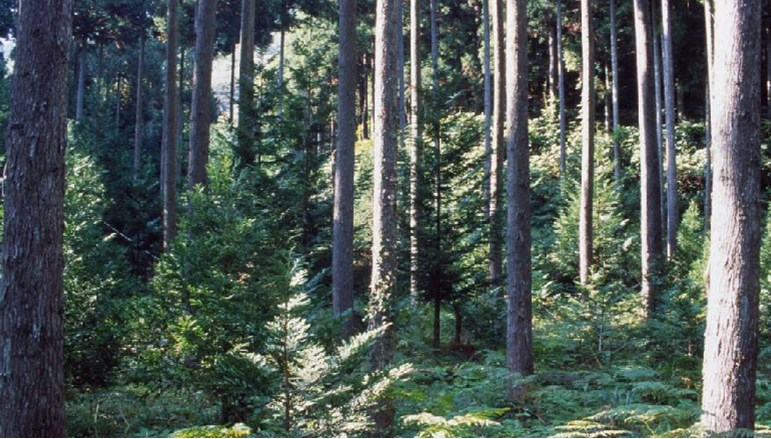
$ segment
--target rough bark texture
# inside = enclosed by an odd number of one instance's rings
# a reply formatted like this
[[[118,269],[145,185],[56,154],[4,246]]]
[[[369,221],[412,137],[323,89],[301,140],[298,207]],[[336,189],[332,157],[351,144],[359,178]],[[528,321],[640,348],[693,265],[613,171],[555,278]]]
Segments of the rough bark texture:
[[[580,282],[585,285],[589,282],[590,269],[593,262],[593,214],[594,182],[594,154],[595,104],[594,69],[594,55],[590,0],[581,0],[582,78],[582,151],[581,190],[579,224],[579,272]]]
[[[176,236],[176,226],[177,208],[176,204],[177,150],[177,126],[179,122],[178,116],[177,69],[177,44],[178,0],[168,0],[167,40],[166,53],[166,72],[165,83],[166,87],[164,99],[164,118],[162,136],[161,180],[162,190],[164,246],[168,251],[171,242]]]
[[[254,123],[254,44],[255,0],[242,0],[241,19],[239,78],[238,137],[238,155],[243,165],[253,164],[255,159],[254,148],[254,140],[255,134]]]
[[[565,90],[565,70],[563,53],[562,34],[561,0],[556,0],[556,33],[557,45],[558,67],[559,110],[560,142],[560,157],[559,161],[560,169],[560,179],[562,180],[566,171],[566,144],[567,128],[566,113]]]
[[[664,91],[666,118],[667,183],[667,256],[670,260],[675,256],[678,220],[676,166],[675,123],[675,94],[672,45],[672,36],[670,14],[670,0],[661,0],[662,26],[662,47]]]
[[[501,284],[503,276],[503,211],[501,207],[503,199],[503,175],[505,139],[504,132],[507,99],[506,92],[506,67],[504,29],[504,5],[503,0],[492,0],[493,66],[493,89],[492,152],[490,163],[490,224],[491,222],[489,275],[492,286],[496,286]]]
[[[651,34],[652,30],[651,6],[648,0],[634,0],[634,14],[636,41],[639,128],[640,136],[641,211],[642,283],[641,293],[644,305],[644,314],[651,316],[655,308],[658,290],[658,272],[662,251],[661,192],[660,193],[659,154],[656,138],[654,89],[653,55]]]
[[[715,83],[714,82],[713,64],[714,66],[713,7],[712,0],[704,0],[705,14],[705,31],[707,62],[706,118],[706,129],[710,132],[707,138],[706,150],[705,177],[704,212],[704,221],[705,231],[708,235],[711,228],[712,206],[712,175],[711,152],[711,131],[712,125],[711,118],[713,105],[712,104],[712,96],[714,88],[711,84]]]
[[[77,85],[76,108],[75,120],[82,120],[83,115],[85,88],[86,61],[87,55],[86,47],[81,47],[78,51],[78,68]]]
[[[397,101],[398,91],[396,46],[398,27],[396,0],[377,0],[376,12],[375,68],[374,75],[375,84],[374,103],[375,118],[374,137],[372,260],[372,270],[368,322],[369,328],[374,329],[393,324],[395,317],[394,307],[397,260],[396,206],[397,192],[397,146],[398,116]],[[394,332],[392,326],[371,345],[370,365],[373,370],[382,370],[392,361],[394,353]],[[387,427],[393,420],[393,410],[386,404],[381,404],[379,413],[375,416],[377,427]]]
[[[134,143],[133,154],[133,169],[135,178],[139,177],[139,172],[141,168],[142,128],[143,130],[142,91],[143,70],[145,47],[145,38],[143,34],[140,38],[139,49],[136,84],[136,98]]]
[[[422,145],[420,120],[421,116],[420,109],[421,64],[420,47],[420,4],[418,0],[410,0],[410,85],[411,101],[410,168],[410,225],[410,292],[413,303],[417,303],[419,291],[418,282],[419,262],[418,264],[419,250],[419,185],[421,149]]]
[[[610,11],[611,59],[612,81],[612,128],[614,135],[619,127],[619,110],[618,87],[618,54],[617,31],[615,5],[615,0],[610,0]],[[621,177],[621,166],[619,146],[619,142],[615,139],[613,141],[614,167],[614,177],[616,182],[619,182]]]
[[[532,279],[531,258],[529,151],[528,142],[528,75],[527,52],[527,21],[526,0],[507,0],[507,11],[507,70],[509,74],[507,80],[508,97],[507,168],[508,185],[507,200],[507,279],[508,306],[507,315],[507,367],[510,372],[521,375],[529,375],[533,372],[531,284]],[[514,385],[509,394],[517,399],[519,392]]]
[[[713,231],[710,242],[710,276],[703,370],[702,424],[711,433],[723,433],[737,429],[753,429],[755,386],[758,346],[759,288],[761,227],[760,188],[760,88],[761,45],[760,26],[761,0],[716,0],[715,5],[716,20],[714,33],[722,37],[715,42],[713,95],[712,138],[715,178],[713,192],[715,204],[721,206],[713,214]]]
[[[65,156],[67,133],[67,89],[73,2],[69,0],[24,0],[19,8],[16,33],[15,62],[9,114],[4,192],[4,233],[0,287],[0,437],[65,437],[63,357],[63,204],[65,185]]]
[[[340,316],[347,312],[351,313],[353,306],[353,225],[355,134],[356,127],[355,108],[356,67],[357,59],[355,34],[356,0],[340,0],[339,5],[339,45],[338,66],[339,70],[338,93],[338,141],[335,159],[334,198],[333,215],[333,265],[332,269],[333,289],[333,311],[335,316]],[[349,336],[353,334],[352,315],[345,319],[343,327],[344,336]]]
[[[199,184],[207,185],[206,167],[208,159],[210,136],[210,127],[212,116],[212,97],[211,86],[213,53],[215,34],[216,0],[198,0],[195,22],[196,36],[194,76],[194,85],[192,94],[190,148],[189,154],[188,177],[190,189]]]

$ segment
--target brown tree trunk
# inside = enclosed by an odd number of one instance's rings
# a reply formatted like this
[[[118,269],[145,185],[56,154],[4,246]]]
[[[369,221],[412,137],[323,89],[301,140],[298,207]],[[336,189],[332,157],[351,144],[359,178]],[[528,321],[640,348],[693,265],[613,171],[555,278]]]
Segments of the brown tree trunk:
[[[338,318],[346,313],[352,314],[353,302],[353,218],[354,192],[355,132],[356,128],[355,107],[356,65],[357,61],[355,31],[356,27],[356,0],[340,0],[339,5],[339,55],[338,64],[339,70],[338,93],[338,143],[335,158],[335,169],[333,219],[333,266],[332,270],[333,290],[333,313]],[[343,334],[347,337],[353,335],[353,315],[348,315],[343,324]]]
[[[504,30],[504,5],[503,0],[492,0],[493,74],[493,111],[491,148],[490,171],[490,243],[489,247],[490,259],[488,268],[490,281],[493,287],[501,285],[503,276],[503,257],[502,253],[504,224],[502,207],[503,195],[504,149],[506,148],[504,134],[507,100],[506,91],[506,68]]]
[[[177,71],[177,46],[178,0],[168,0],[167,25],[166,70],[165,82],[166,86],[164,101],[164,119],[162,135],[162,157],[161,176],[163,215],[164,249],[169,250],[171,241],[176,237],[176,221],[177,213],[176,209],[177,127],[180,122],[178,114]]]
[[[241,32],[240,36],[241,48],[239,70],[239,88],[238,141],[238,157],[242,166],[253,165],[255,160],[254,143],[255,136],[254,115],[254,44],[255,0],[242,0],[241,19]]]
[[[397,263],[397,213],[396,209],[397,183],[398,82],[396,77],[397,67],[397,53],[396,46],[398,27],[396,0],[377,0],[376,13],[376,31],[374,80],[375,84],[374,103],[375,116],[374,141],[372,256],[372,270],[368,322],[370,330],[393,324],[395,320],[395,286]],[[391,363],[394,353],[394,331],[392,325],[371,346],[370,365],[373,370],[382,370]],[[393,421],[394,412],[390,404],[382,402],[375,417],[377,427],[381,429],[388,427]]]
[[[582,76],[582,167],[579,230],[579,267],[580,283],[586,285],[589,281],[590,269],[593,262],[593,216],[594,182],[594,155],[595,103],[593,31],[591,19],[590,0],[581,0]]]
[[[141,167],[141,158],[142,136],[143,123],[142,98],[142,87],[144,56],[145,48],[145,38],[143,34],[140,38],[136,85],[135,133],[134,134],[133,165],[134,178],[138,178]]]
[[[194,85],[192,97],[191,117],[192,121],[190,139],[188,173],[189,186],[192,190],[198,184],[207,185],[206,167],[208,160],[210,133],[210,127],[212,116],[212,95],[211,88],[212,66],[215,32],[216,0],[198,0],[195,22],[196,36],[194,76]]]
[[[674,103],[675,93],[673,67],[672,36],[670,14],[670,0],[661,0],[662,24],[662,48],[664,83],[664,91],[666,118],[667,179],[667,256],[669,260],[673,259],[676,249],[676,245],[678,220],[676,166],[675,123],[675,107]]]
[[[640,135],[641,213],[642,271],[642,286],[641,293],[644,305],[644,315],[652,316],[658,299],[659,281],[659,274],[662,252],[662,235],[660,177],[659,170],[659,150],[657,146],[655,119],[655,78],[653,70],[652,23],[650,0],[634,0],[634,14],[636,41],[639,129]]]
[[[567,163],[566,160],[566,142],[567,130],[565,92],[565,70],[563,53],[562,34],[561,0],[556,0],[556,30],[558,69],[559,108],[560,144],[560,156],[559,160],[560,172],[560,180],[563,181],[565,176]]]
[[[12,78],[4,189],[4,232],[0,286],[0,423],[0,437],[64,437],[66,433],[63,360],[63,251],[65,171],[65,156],[67,136],[67,93],[73,5],[72,0],[27,0],[19,11],[17,20],[14,74]]]
[[[713,87],[712,143],[715,175],[713,193],[715,204],[721,207],[713,212],[713,230],[710,242],[710,279],[705,340],[701,423],[709,433],[725,435],[737,429],[754,429],[755,383],[758,351],[760,251],[761,233],[760,176],[760,128],[761,0],[716,0],[715,15],[723,18],[715,21],[715,32],[725,43],[715,45]]]
[[[507,5],[507,63],[507,87],[508,91],[507,108],[508,129],[507,142],[507,175],[508,179],[507,206],[507,279],[508,306],[507,317],[507,367],[510,372],[521,375],[530,375],[534,371],[532,336],[531,280],[530,185],[528,134],[528,102],[527,21],[526,0],[508,0]],[[511,386],[510,396],[516,399],[521,395],[518,386]]]
[[[420,36],[421,32],[420,21],[420,2],[416,0],[410,0],[410,81],[411,103],[410,186],[409,224],[410,230],[410,293],[413,304],[417,303],[419,291],[418,277],[419,269],[419,207],[420,165],[422,145],[421,130],[421,102],[420,98],[421,74]]]

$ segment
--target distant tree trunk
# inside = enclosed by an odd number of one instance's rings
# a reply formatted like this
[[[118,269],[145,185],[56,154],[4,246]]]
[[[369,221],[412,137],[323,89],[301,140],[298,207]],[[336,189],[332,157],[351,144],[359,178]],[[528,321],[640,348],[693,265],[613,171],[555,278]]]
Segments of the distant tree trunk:
[[[76,108],[76,113],[75,120],[82,120],[83,115],[85,88],[85,76],[86,70],[87,52],[84,46],[81,46],[78,52],[78,65],[77,89]]]
[[[188,177],[190,189],[199,184],[207,184],[206,166],[208,161],[210,134],[210,127],[212,116],[212,98],[211,85],[213,53],[215,36],[216,0],[199,0],[195,18],[196,40],[195,52],[194,85],[191,110],[192,118],[189,152]]]
[[[528,104],[527,17],[526,0],[508,0],[507,5],[507,61],[507,87],[508,91],[507,108],[508,129],[507,142],[507,180],[508,184],[507,201],[507,278],[508,307],[507,316],[507,369],[514,374],[529,375],[534,372],[532,337],[531,276],[530,192],[528,130]],[[521,396],[518,386],[511,386],[509,394],[516,400]]]
[[[558,67],[559,111],[560,141],[560,157],[559,161],[560,167],[560,180],[564,182],[564,178],[566,171],[566,146],[567,126],[565,108],[566,108],[565,95],[565,70],[563,53],[562,36],[561,0],[556,0],[556,33],[557,45]]]
[[[676,166],[675,121],[674,94],[675,96],[673,67],[672,36],[670,14],[670,0],[661,0],[662,24],[663,29],[662,38],[662,47],[664,82],[664,90],[666,117],[667,178],[667,257],[671,261],[676,250],[677,229],[678,222]]]
[[[420,89],[421,85],[420,20],[420,2],[416,0],[410,0],[410,77],[411,111],[410,180],[410,204],[409,208],[410,222],[410,293],[413,303],[417,303],[419,288],[418,278],[419,270],[419,209],[420,165],[422,145],[421,130],[421,112]]]
[[[168,0],[166,62],[166,72],[165,83],[166,87],[164,99],[164,119],[162,137],[161,177],[163,212],[164,249],[169,250],[171,241],[176,237],[176,213],[177,141],[177,125],[181,125],[178,113],[177,72],[177,48],[178,0]]]
[[[661,203],[660,203],[662,230],[664,227],[664,222],[666,218],[665,207],[665,200],[664,195],[665,191],[663,167],[663,154],[664,150],[663,135],[663,125],[662,114],[663,108],[661,63],[660,40],[658,29],[656,9],[656,0],[650,0],[652,21],[654,68],[654,75],[655,85],[654,90],[655,94],[656,122],[656,135],[658,150],[658,170],[660,181],[659,186]]]
[[[185,87],[185,65],[186,51],[184,47],[180,47],[179,72],[178,79],[179,83],[177,97],[176,150],[177,148],[176,166],[177,180],[182,181],[184,177],[183,172],[183,165],[185,154],[183,147],[184,137],[183,139],[184,127],[184,103],[182,97]]]
[[[604,68],[605,90],[604,95],[604,116],[605,128],[607,133],[612,133],[611,128],[612,124],[611,117],[611,98],[609,90],[611,89],[611,82],[609,68],[607,62],[604,62]]]
[[[482,3],[483,49],[483,92],[484,114],[484,171],[483,194],[484,203],[483,212],[485,220],[489,222],[490,216],[490,174],[491,166],[490,161],[492,157],[491,131],[492,123],[492,82],[490,54],[490,33],[489,0],[483,0]]]
[[[142,95],[142,88],[143,70],[145,46],[145,39],[144,34],[140,38],[138,64],[137,62],[136,95],[135,132],[134,140],[133,163],[134,178],[138,178],[141,167],[142,130],[143,126]]]
[[[332,271],[333,289],[333,312],[336,317],[352,313],[353,303],[353,216],[354,194],[355,133],[356,129],[355,108],[356,66],[357,61],[355,32],[356,28],[356,0],[340,0],[339,5],[339,46],[338,65],[339,69],[338,92],[338,143],[335,158],[333,241],[333,267]],[[343,324],[343,334],[347,337],[353,335],[353,315],[348,315]]]
[[[398,10],[397,15],[399,32],[397,32],[397,56],[398,68],[399,90],[398,106],[399,112],[399,150],[404,152],[406,148],[407,122],[406,99],[405,57],[404,36],[404,2],[402,1],[397,3]]]
[[[67,137],[67,96],[73,2],[69,0],[26,0],[18,11],[14,71],[12,78],[7,140],[7,158],[3,188],[4,202],[4,232],[0,286],[0,381],[0,437],[66,437],[66,419],[64,398],[63,309],[63,251],[65,171],[65,156]]]
[[[615,5],[615,0],[610,0],[610,23],[611,45],[612,92],[612,107],[613,119],[612,126],[613,134],[616,135],[619,125],[619,110],[618,87],[618,66],[617,31]],[[618,140],[614,137],[613,143],[614,165],[614,178],[617,183],[621,180],[621,161]]]
[[[754,429],[755,384],[758,352],[760,251],[761,235],[760,178],[760,128],[761,0],[716,0],[715,15],[722,18],[715,21],[715,34],[731,44],[715,44],[714,57],[712,139],[715,178],[713,192],[715,204],[721,207],[713,212],[713,230],[710,242],[710,280],[705,338],[701,422],[708,433],[725,435],[737,429]]]
[[[704,221],[705,233],[709,234],[711,229],[712,203],[712,171],[711,156],[712,106],[712,98],[714,78],[713,70],[714,62],[714,40],[713,33],[714,29],[713,20],[712,0],[704,0],[705,16],[705,25],[707,77],[706,98],[706,129],[708,133],[706,145],[705,144],[706,157],[705,170]]]
[[[246,166],[254,164],[255,159],[254,144],[255,132],[254,109],[254,51],[255,47],[254,36],[255,6],[255,0],[242,0],[240,45],[239,86],[238,143],[238,157],[242,165]]]
[[[589,282],[590,269],[593,262],[593,215],[594,181],[594,147],[595,101],[593,32],[591,17],[590,0],[581,0],[581,29],[582,51],[582,168],[579,228],[579,268],[580,282],[585,285]]]
[[[557,62],[558,64],[557,55],[557,45],[555,33],[556,33],[556,26],[548,28],[548,35],[549,58],[548,73],[548,104],[553,105],[556,101],[558,84],[557,86]]]
[[[395,77],[397,70],[397,11],[396,0],[377,0],[375,57],[377,61],[374,72],[375,87],[374,104],[375,116],[373,185],[372,270],[368,322],[370,330],[393,324],[395,317],[395,284],[397,264],[396,202],[397,194],[397,144],[398,112],[397,108],[398,84]],[[371,348],[370,365],[373,370],[382,370],[391,363],[394,353],[394,331],[391,325],[382,336],[376,339]],[[393,423],[394,409],[386,402],[382,402],[375,416],[376,427],[380,429],[386,428]]]
[[[659,168],[659,150],[657,146],[655,120],[655,78],[652,66],[653,51],[651,33],[653,31],[650,0],[634,0],[634,19],[635,23],[638,90],[638,109],[640,140],[641,208],[642,276],[642,286],[641,293],[644,305],[644,314],[650,317],[654,314],[659,288],[659,274],[662,252],[661,198]]]
[[[370,65],[368,59],[368,55],[366,52],[363,56],[363,63],[362,67],[363,75],[363,79],[360,90],[362,109],[361,113],[362,123],[362,136],[364,140],[368,140],[370,138],[369,131],[369,100],[368,95],[369,91],[368,82],[368,78],[370,69]]]
[[[440,309],[443,296],[442,283],[443,274],[442,255],[442,227],[441,223],[442,213],[442,177],[441,172],[442,164],[440,117],[442,111],[439,101],[440,92],[439,87],[439,81],[438,62],[439,58],[438,45],[437,7],[436,0],[431,0],[430,7],[431,42],[432,64],[432,90],[435,108],[434,132],[435,166],[435,189],[436,193],[435,204],[436,213],[435,220],[436,237],[435,241],[436,247],[436,257],[434,262],[436,266],[436,272],[434,285],[435,309],[434,336],[434,346],[438,348],[440,343],[439,334],[441,313]]]
[[[231,55],[230,81],[229,100],[229,122],[233,125],[234,117],[235,93],[235,83],[236,49],[236,44],[234,41],[233,45]]]
[[[503,273],[503,257],[502,253],[504,224],[503,217],[503,173],[505,145],[504,129],[506,118],[507,93],[506,86],[506,66],[504,32],[504,5],[503,0],[492,0],[493,74],[493,111],[491,148],[492,154],[490,161],[490,224],[491,230],[489,252],[490,250],[489,275],[491,284],[494,288],[502,283]]]
[[[283,100],[284,94],[283,90],[284,86],[284,76],[285,54],[285,31],[282,25],[282,27],[280,34],[279,62],[277,76],[279,93],[278,112],[278,117],[281,118],[283,114]]]

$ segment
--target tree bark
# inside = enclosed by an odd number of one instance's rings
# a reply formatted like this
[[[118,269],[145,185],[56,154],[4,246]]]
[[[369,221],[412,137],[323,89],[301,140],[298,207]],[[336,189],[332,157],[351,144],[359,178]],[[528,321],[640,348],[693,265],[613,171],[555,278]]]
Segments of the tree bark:
[[[484,218],[489,224],[490,216],[490,176],[492,152],[491,136],[492,118],[492,78],[490,64],[490,21],[489,0],[483,0],[482,3],[483,49],[483,94],[484,116],[484,170],[483,193],[484,204],[483,209]]]
[[[207,185],[208,181],[206,173],[206,167],[208,159],[210,136],[210,127],[212,116],[212,97],[211,86],[213,53],[215,34],[216,0],[199,0],[195,20],[196,36],[194,78],[194,85],[191,110],[192,116],[188,172],[189,187],[192,189],[199,184]]]
[[[636,39],[636,45],[639,129],[640,136],[641,212],[641,241],[642,283],[641,294],[644,306],[643,314],[650,317],[654,314],[659,288],[659,273],[662,251],[661,192],[660,193],[659,152],[657,145],[655,121],[655,78],[653,70],[653,53],[651,33],[653,31],[650,0],[634,0],[634,15]]]
[[[758,350],[760,250],[761,234],[760,175],[760,128],[761,0],[715,0],[715,15],[722,18],[715,21],[715,34],[721,37],[714,49],[712,140],[715,177],[713,191],[715,204],[721,206],[713,214],[713,231],[710,242],[710,276],[703,370],[703,385],[701,422],[708,433],[725,434],[737,429],[754,429],[755,384]]]
[[[675,107],[674,103],[675,91],[673,67],[672,36],[670,14],[670,0],[661,0],[662,26],[662,48],[664,83],[664,90],[666,117],[667,180],[667,256],[669,260],[673,260],[676,249],[676,245],[678,221],[676,166],[675,123]]]
[[[618,45],[617,32],[615,4],[615,0],[610,0],[610,19],[611,49],[612,88],[612,114],[613,118],[612,125],[613,134],[615,135],[619,126],[619,109],[618,86]],[[614,136],[613,143],[614,165],[614,180],[619,184],[621,177],[621,167],[620,148],[618,140]]]
[[[178,0],[168,0],[167,26],[166,67],[164,106],[164,118],[162,136],[162,156],[161,175],[163,215],[164,249],[168,251],[177,231],[176,222],[177,212],[176,208],[177,126],[179,122],[178,115],[177,71],[177,50]]]
[[[507,291],[508,295],[507,326],[507,367],[510,372],[520,375],[529,375],[533,373],[531,286],[532,277],[531,260],[529,148],[528,143],[528,79],[527,46],[527,19],[526,0],[507,0],[507,7],[507,64],[507,87],[508,91],[507,108],[508,131],[507,136],[507,175],[508,179],[507,206]],[[510,396],[517,400],[520,395],[519,386],[510,386]]]
[[[559,160],[560,172],[560,180],[563,181],[566,171],[566,147],[567,125],[565,107],[566,109],[565,94],[565,70],[563,52],[562,35],[561,0],[556,0],[556,33],[557,45],[558,67],[559,111],[560,141],[560,156]]]
[[[356,65],[357,61],[355,32],[356,28],[356,0],[340,0],[339,5],[339,46],[338,65],[339,69],[338,92],[338,143],[335,158],[335,167],[333,221],[333,267],[332,271],[333,289],[333,313],[338,318],[346,313],[352,314],[353,302],[353,228],[355,137],[356,124],[355,109]],[[348,315],[343,324],[343,334],[347,337],[353,335],[353,315]]]
[[[73,6],[72,0],[27,0],[19,10],[17,20],[14,74],[12,79],[7,141],[7,157],[4,187],[4,232],[0,286],[0,417],[0,437],[64,437],[66,433],[63,360],[63,251],[65,171],[65,156],[67,136],[67,93]]]
[[[138,63],[137,64],[136,93],[135,125],[133,158],[133,166],[134,178],[138,178],[141,167],[142,128],[143,128],[142,88],[143,70],[145,46],[145,36],[140,36]]]
[[[395,320],[395,287],[397,263],[397,235],[396,231],[397,215],[396,207],[397,189],[397,138],[398,118],[397,99],[398,93],[396,44],[398,28],[396,0],[377,0],[376,13],[375,67],[374,74],[375,89],[374,98],[375,123],[374,130],[374,159],[373,182],[372,271],[368,323],[370,330],[393,324]],[[391,363],[394,353],[394,326],[389,326],[385,333],[373,342],[369,363],[373,370],[382,370]],[[389,404],[384,402],[380,406],[375,418],[377,427],[381,429],[391,425],[394,413]]]
[[[664,221],[666,220],[665,203],[665,189],[663,167],[663,154],[664,150],[662,113],[663,109],[662,84],[660,41],[658,30],[657,16],[656,11],[656,0],[651,0],[651,7],[653,44],[655,92],[656,124],[656,135],[658,150],[658,170],[660,181],[659,186],[661,203],[660,204],[662,227],[664,229]]]
[[[254,114],[254,51],[255,47],[254,36],[255,6],[255,0],[242,0],[240,41],[239,88],[238,141],[238,156],[241,164],[245,166],[254,164],[255,159],[254,142],[255,137]]]
[[[581,284],[588,285],[593,258],[593,223],[594,171],[595,90],[594,83],[594,53],[590,4],[590,0],[581,0],[581,29],[582,51],[582,166],[579,231],[579,275]]]
[[[409,225],[410,229],[410,293],[413,303],[417,303],[419,291],[418,275],[419,271],[419,208],[420,166],[422,145],[421,130],[421,97],[420,89],[421,85],[420,22],[420,0],[410,0],[410,82],[411,104],[410,187]]]
[[[503,0],[492,0],[493,74],[493,120],[491,145],[492,153],[490,161],[490,229],[490,249],[489,276],[492,287],[496,287],[502,283],[503,271],[503,232],[504,226],[502,205],[503,197],[504,148],[506,148],[504,134],[507,98],[506,83],[506,66],[504,32],[504,5]]]
[[[75,120],[81,120],[83,116],[85,88],[85,76],[87,56],[87,52],[84,46],[82,45],[78,51],[78,69],[77,86],[76,109],[76,113]]]

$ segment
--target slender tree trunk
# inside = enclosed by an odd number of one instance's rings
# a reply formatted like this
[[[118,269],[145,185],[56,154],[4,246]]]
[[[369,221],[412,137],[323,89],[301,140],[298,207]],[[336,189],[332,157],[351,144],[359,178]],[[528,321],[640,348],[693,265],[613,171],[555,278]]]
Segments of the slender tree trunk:
[[[419,291],[418,275],[419,271],[419,208],[420,166],[422,145],[421,130],[421,112],[420,89],[421,85],[420,22],[420,0],[410,0],[410,76],[411,110],[410,181],[410,269],[410,293],[413,303],[417,303]]]
[[[212,98],[211,85],[213,53],[215,36],[216,0],[198,0],[195,23],[196,35],[194,78],[191,113],[192,122],[191,126],[188,175],[189,185],[191,189],[200,184],[207,184],[206,166],[208,161],[210,134],[210,127],[212,116]]]
[[[712,0],[704,0],[705,14],[706,61],[707,67],[706,112],[706,119],[707,141],[705,147],[706,152],[705,175],[704,216],[705,233],[709,235],[711,228],[712,206],[712,172],[711,155],[712,107],[712,95],[714,88],[712,85],[714,82],[713,76],[714,54],[714,40],[713,33],[714,29],[713,20]]]
[[[635,23],[638,95],[638,109],[640,140],[641,194],[642,289],[641,293],[644,305],[644,315],[653,316],[659,289],[659,274],[662,252],[661,198],[659,168],[659,150],[657,146],[655,120],[655,76],[653,71],[652,22],[650,0],[634,0],[634,19]]]
[[[161,175],[163,215],[164,249],[169,250],[171,241],[176,237],[176,220],[177,214],[176,207],[177,128],[180,121],[178,114],[177,71],[177,48],[178,0],[168,0],[166,62],[166,72],[165,83],[166,87],[164,99],[164,119],[162,137],[162,160]]]
[[[713,214],[713,231],[710,242],[710,276],[703,370],[703,385],[701,422],[708,432],[730,436],[729,432],[739,429],[754,429],[755,384],[758,352],[760,251],[761,233],[760,178],[760,128],[761,0],[715,0],[715,14],[722,19],[715,21],[715,34],[721,36],[723,43],[715,45],[714,59],[712,137],[715,179],[713,194],[715,204],[721,206]]]
[[[26,0],[18,12],[14,72],[12,79],[7,141],[7,158],[3,188],[4,202],[4,232],[0,286],[0,412],[0,437],[65,437],[66,419],[64,399],[63,308],[63,251],[65,171],[65,156],[67,136],[67,93],[73,6],[72,0]]]
[[[229,122],[233,125],[234,117],[235,95],[235,84],[236,48],[236,44],[234,41],[233,45],[231,55],[230,81],[229,100]]]
[[[281,118],[283,114],[283,100],[284,94],[283,90],[284,86],[284,76],[285,54],[285,31],[283,25],[280,34],[280,47],[279,54],[278,77],[279,100],[278,105],[278,117]]]
[[[663,155],[664,151],[662,114],[663,108],[661,62],[660,41],[656,10],[656,0],[650,0],[652,21],[653,25],[653,44],[655,92],[656,124],[656,135],[658,150],[658,170],[660,181],[659,186],[661,203],[660,204],[662,227],[664,229],[664,221],[666,220],[665,203],[665,187],[664,183],[665,179],[663,171]]]
[[[254,35],[255,7],[255,0],[242,0],[241,17],[240,52],[239,76],[238,139],[238,156],[242,165],[253,165],[255,160],[254,143],[255,138],[254,91],[254,52],[255,48]]]
[[[507,73],[508,104],[507,109],[508,130],[507,139],[507,174],[508,179],[507,206],[507,278],[508,307],[507,316],[507,367],[510,372],[521,375],[530,375],[534,372],[532,334],[531,286],[532,279],[531,258],[529,153],[528,138],[528,104],[527,17],[526,0],[507,0]],[[510,396],[517,400],[521,393],[518,386],[510,386]]]
[[[581,29],[582,51],[582,166],[579,231],[579,266],[580,282],[585,285],[589,282],[590,271],[593,261],[593,209],[594,187],[594,140],[595,106],[594,67],[593,30],[591,18],[590,0],[581,0]]]
[[[605,62],[604,65],[605,93],[604,91],[604,116],[605,128],[607,133],[612,133],[611,128],[612,124],[611,117],[611,98],[609,90],[611,89],[611,82],[609,68],[607,62]]]
[[[766,80],[767,100],[767,118],[771,119],[771,27],[769,27],[766,32],[767,48],[767,55],[766,59],[767,65],[767,76]]]
[[[369,88],[368,80],[370,67],[368,54],[365,53],[363,57],[363,64],[362,69],[364,73],[360,91],[362,104],[362,135],[364,140],[368,140],[370,138],[369,131],[369,96],[368,98]]]
[[[397,53],[396,46],[398,27],[396,0],[377,0],[376,13],[376,32],[375,55],[377,61],[374,73],[375,91],[374,98],[375,106],[373,191],[372,272],[368,321],[370,330],[393,324],[395,317],[395,284],[397,264],[396,202],[397,194],[397,150],[398,112],[397,108],[398,84],[395,77],[397,70]],[[373,370],[382,370],[391,363],[394,353],[394,331],[391,325],[383,335],[376,339],[371,348],[370,365]],[[388,427],[393,421],[394,410],[388,403],[382,402],[375,417],[376,427],[382,429]]]
[[[140,38],[136,85],[136,102],[135,125],[133,159],[133,166],[134,178],[138,178],[141,166],[142,132],[143,127],[142,88],[143,70],[145,46],[145,38],[143,34]]]
[[[404,2],[400,0],[397,4],[398,10],[397,14],[399,31],[397,34],[397,56],[398,68],[399,90],[398,106],[399,112],[399,148],[400,152],[406,151],[407,120],[406,99],[405,56],[404,21]]]
[[[85,79],[87,55],[85,47],[81,46],[78,52],[78,61],[79,65],[78,68],[77,87],[76,110],[75,120],[82,120],[83,115],[85,88]]]
[[[615,5],[615,0],[610,0],[610,23],[611,45],[612,92],[612,109],[613,117],[612,128],[614,136],[613,143],[614,165],[614,179],[619,184],[621,177],[621,162],[619,141],[615,138],[619,125],[619,109],[618,86],[618,52],[617,31]]]
[[[675,123],[674,94],[675,96],[673,67],[672,36],[670,14],[670,0],[661,0],[662,22],[663,31],[662,36],[662,46],[664,82],[664,91],[666,115],[666,138],[667,162],[667,256],[670,261],[675,256],[678,220],[676,166]]]
[[[490,229],[490,251],[489,274],[491,285],[495,287],[501,284],[503,279],[503,257],[502,253],[504,224],[503,217],[503,180],[504,151],[506,147],[504,135],[507,102],[505,45],[504,36],[504,5],[503,0],[492,0],[493,72],[493,98],[492,155],[490,161]]]
[[[492,120],[492,87],[490,39],[490,21],[489,0],[483,0],[482,3],[483,49],[483,92],[484,114],[484,171],[483,194],[484,201],[483,212],[485,220],[489,222],[490,216],[490,176],[492,152],[491,136]]]
[[[339,4],[339,46],[338,65],[339,69],[338,92],[338,143],[335,158],[333,241],[333,312],[337,318],[347,313],[352,314],[353,302],[353,216],[354,194],[355,136],[356,125],[355,108],[356,65],[357,61],[355,32],[356,28],[356,0],[341,0]],[[343,324],[343,334],[347,337],[353,335],[353,322],[352,315],[348,315]]]
[[[443,273],[442,254],[442,177],[441,173],[442,163],[442,156],[440,134],[440,117],[441,109],[439,101],[439,81],[438,62],[439,58],[438,45],[437,7],[436,0],[431,0],[430,7],[431,43],[432,65],[432,89],[434,104],[438,106],[435,110],[434,132],[435,166],[435,188],[436,194],[435,203],[436,214],[435,218],[436,240],[436,258],[434,262],[436,266],[436,273],[434,285],[435,315],[434,327],[435,333],[434,345],[438,348],[440,343],[439,334],[441,313],[440,308],[443,297],[442,282]]]
[[[563,52],[562,35],[561,0],[556,0],[556,32],[557,46],[558,66],[559,110],[560,142],[560,180],[564,181],[567,163],[566,160],[566,147],[567,125],[565,109],[566,109],[565,94],[565,70]]]

